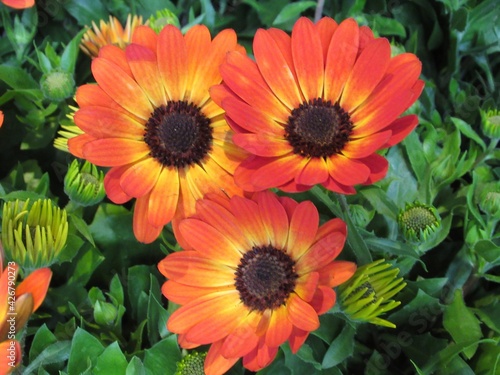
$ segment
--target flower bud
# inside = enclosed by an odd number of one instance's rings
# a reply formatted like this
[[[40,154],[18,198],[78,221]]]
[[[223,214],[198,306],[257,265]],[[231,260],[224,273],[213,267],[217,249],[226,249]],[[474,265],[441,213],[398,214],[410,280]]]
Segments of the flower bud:
[[[64,179],[64,191],[72,201],[82,206],[90,206],[99,203],[105,196],[105,192],[103,182],[104,178],[104,174],[102,171],[98,170],[96,166],[87,161],[81,166],[78,160],[75,159],[71,164]]]
[[[431,233],[435,232],[440,225],[440,218],[434,207],[419,202],[415,202],[411,204],[407,203],[405,209],[400,212],[398,216],[398,221],[400,229],[407,240],[416,242],[425,241],[428,239]]]
[[[193,352],[186,355],[181,361],[177,363],[177,370],[174,375],[205,375],[204,368],[204,362],[206,355],[206,353]]]

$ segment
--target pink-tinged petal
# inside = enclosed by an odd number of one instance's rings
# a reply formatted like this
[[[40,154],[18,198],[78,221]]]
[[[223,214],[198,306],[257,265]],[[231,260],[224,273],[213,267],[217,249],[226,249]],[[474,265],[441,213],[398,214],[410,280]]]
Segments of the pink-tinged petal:
[[[221,105],[226,112],[226,116],[230,117],[237,125],[250,132],[260,134],[262,133],[267,134],[272,134],[280,136],[284,136],[284,129],[282,125],[278,123],[265,113],[234,97],[229,96],[222,99]],[[212,92],[216,88],[212,88]]]
[[[294,327],[291,335],[288,341],[292,352],[294,354],[296,354],[300,348],[304,343],[308,337],[309,333],[308,331],[302,330],[296,327]]]
[[[278,347],[271,348],[265,344],[264,338],[261,338],[258,347],[253,350],[249,353],[243,357],[243,366],[248,370],[256,372],[262,369],[270,364],[274,359],[278,351]]]
[[[326,62],[329,46],[332,38],[338,27],[338,24],[331,18],[327,17],[323,17],[314,25],[320,38],[321,43],[323,52],[325,66],[326,66]]]
[[[211,259],[229,267],[235,267],[239,264],[241,256],[240,250],[227,238],[220,232],[211,225],[198,219],[189,218],[182,221],[179,225],[180,232],[183,237],[192,248],[199,252],[203,256]],[[228,268],[229,272],[232,270]]]
[[[277,48],[285,60],[287,67],[291,72],[293,74],[295,82],[299,83],[298,82],[296,74],[294,65],[292,52],[291,47],[291,40],[290,36],[284,31],[280,29],[275,28],[271,28],[267,30],[268,35],[272,37],[275,43]],[[303,97],[301,97],[301,102],[303,102]]]
[[[133,44],[137,44],[147,48],[156,54],[158,37],[155,31],[148,26],[140,25],[134,31],[132,35],[131,41]]]
[[[149,193],[153,188],[157,181],[162,168],[158,161],[152,158],[147,158],[134,164],[123,173],[120,180],[120,185],[125,194],[137,198],[141,197]]]
[[[390,138],[392,134],[392,130],[387,130],[358,139],[354,139],[346,143],[341,153],[351,159],[357,159],[366,157],[374,153],[385,145]]]
[[[159,271],[168,279],[190,286],[197,286],[201,288],[211,288],[225,286],[230,284],[234,284],[234,275],[232,275],[231,269],[222,264],[216,260],[209,258],[195,250],[186,250],[171,253],[158,264]],[[213,274],[207,277],[204,273]],[[200,275],[195,275],[197,271]],[[213,275],[214,279],[210,280]],[[187,219],[184,221],[193,219]]]
[[[260,314],[256,313],[249,313],[239,319],[240,324],[223,340],[223,344],[220,350],[222,354],[225,358],[232,358],[236,357],[239,358],[244,356],[257,347],[259,342],[259,336],[254,332],[260,318]]]
[[[228,52],[225,62],[220,66],[220,71],[225,84],[233,93],[249,104],[273,119],[282,123],[286,123],[290,114],[289,109],[279,101],[269,87],[262,76],[255,62],[245,55],[238,52]]]
[[[366,158],[360,160],[370,169],[370,175],[366,182],[364,183],[365,185],[372,184],[384,178],[387,173],[388,167],[388,161],[384,157],[377,154],[373,154]]]
[[[292,218],[295,211],[295,210],[299,204],[298,202],[293,199],[289,197],[283,197],[279,196],[278,199],[281,205],[284,207],[288,217],[288,220],[291,221],[291,217]]]
[[[413,131],[418,124],[418,115],[409,115],[400,118],[391,123],[388,128],[390,128],[392,134],[390,138],[385,145],[385,147],[390,147],[400,142]]]
[[[335,103],[339,98],[346,81],[350,74],[354,65],[358,51],[359,35],[359,29],[357,23],[352,19],[345,19],[337,28],[331,39],[326,57],[325,70],[324,98],[328,99]]]
[[[319,282],[322,285],[329,287],[335,287],[341,284],[350,279],[353,275],[357,268],[356,264],[352,262],[346,261],[333,261],[328,264],[322,268],[318,271],[320,275]]]
[[[297,274],[302,275],[314,271],[318,271],[323,266],[337,257],[343,248],[346,238],[342,233],[335,233],[335,232],[317,241],[297,262],[296,265]]]
[[[280,307],[272,311],[270,323],[268,329],[266,333],[265,340],[266,345],[270,347],[277,347],[286,341],[289,337],[292,331],[293,327],[292,323],[289,321],[287,307],[283,305]]]
[[[317,288],[320,275],[318,272],[313,272],[300,276],[296,281],[296,285],[294,291],[303,301],[309,302],[313,298],[316,288]]]
[[[319,35],[315,29],[314,24],[308,18],[302,17],[295,23],[292,31],[291,42],[293,59],[298,81],[300,85],[301,90],[306,101],[312,100],[321,97],[323,93],[323,86],[324,64],[323,52],[321,41]]]
[[[154,226],[163,226],[170,222],[174,216],[177,209],[180,192],[178,172],[175,168],[163,167],[155,185],[152,189],[149,200],[148,217],[149,222]]]
[[[145,130],[144,124],[138,122],[133,118],[127,115],[126,113],[105,107],[100,107],[93,106],[80,109],[74,114],[74,122],[79,128],[88,134],[96,138],[128,138],[137,140],[141,140],[144,136]]]
[[[254,53],[256,62],[260,72],[269,86],[277,97],[291,110],[297,107],[303,101],[294,74],[273,38],[267,31],[260,29],[255,34],[253,46]]]
[[[302,185],[311,186],[325,182],[329,176],[327,165],[324,158],[320,157],[314,157],[309,159],[307,163],[299,173],[295,176],[295,180],[298,184]]]
[[[271,241],[271,237],[270,239],[260,216],[259,208],[256,202],[237,196],[231,198],[230,205],[231,211],[235,218],[237,224],[242,230],[244,235],[253,245],[257,246],[268,245]],[[250,249],[240,249],[246,251]],[[238,260],[235,264],[239,264]]]
[[[133,231],[135,236],[138,241],[146,244],[151,243],[158,238],[164,226],[157,227],[152,225],[151,224],[148,219],[149,215],[148,208],[149,210],[149,194],[144,196],[137,199],[134,209],[133,222]]]
[[[98,57],[106,59],[120,67],[131,79],[133,76],[128,63],[124,50],[114,45],[107,45],[102,47],[99,51]]]
[[[164,296],[170,301],[177,304],[183,305],[191,302],[200,297],[214,293],[222,292],[227,291],[234,289],[234,285],[225,286],[217,287],[204,287],[187,285],[177,282],[173,280],[169,280],[164,283],[161,289]],[[159,271],[163,273],[163,268],[162,264],[165,260],[165,259],[159,262],[158,267]]]
[[[223,339],[212,344],[209,349],[204,363],[204,371],[205,375],[218,375],[226,373],[239,359],[241,357],[231,357],[227,358],[222,355],[221,352],[223,341]]]
[[[295,154],[291,154],[280,157],[274,158],[269,158],[267,163],[253,173],[251,180],[253,186],[257,187],[257,190],[261,190],[269,188],[278,187],[289,182],[290,180],[294,179],[297,174],[304,166],[307,162],[307,159]],[[242,162],[235,172],[235,178],[238,170],[242,167],[243,163]]]
[[[326,160],[330,176],[342,184],[350,186],[362,183],[366,181],[370,174],[370,169],[360,161],[348,158],[340,154],[336,154]]]
[[[179,346],[185,349],[191,349],[199,347],[200,345],[195,343],[189,342],[190,341],[186,340],[185,335],[179,334],[178,337],[178,342]]]
[[[268,235],[271,240],[272,245],[279,249],[284,249],[288,238],[289,224],[289,220],[286,212],[282,204],[278,200],[275,194],[269,191],[265,191],[255,194],[254,199],[258,204],[259,212],[265,227],[268,232]]]
[[[230,141],[232,138],[232,133],[228,132],[225,140],[216,139],[214,134],[213,144],[213,148],[209,154],[210,158],[214,160],[216,164],[224,170],[228,172],[230,180],[229,183],[224,182],[220,184],[223,187],[236,187],[232,175],[237,167],[248,155],[247,153]]]
[[[338,218],[335,218],[330,220],[325,223],[318,229],[315,242],[316,242],[329,235],[335,232],[342,233],[345,237],[347,234],[347,227],[346,223],[342,220]]]
[[[168,330],[175,333],[186,334],[190,329],[201,321],[209,320],[222,308],[235,305],[239,303],[239,295],[237,291],[233,289],[232,291],[227,291],[209,294],[199,298],[177,309],[170,317],[167,323]]]
[[[309,248],[315,239],[319,224],[319,215],[317,210],[313,203],[309,201],[303,201],[296,207],[291,218],[287,247],[287,251],[296,262]]]
[[[252,154],[259,156],[269,157],[280,156],[291,153],[293,149],[289,143],[284,138],[278,138],[274,135],[269,135],[264,133],[250,134],[243,134],[234,134],[233,141],[236,145],[242,148]]]
[[[298,328],[304,330],[308,331],[312,331],[316,330],[319,326],[319,320],[318,315],[312,306],[308,303],[302,300],[299,296],[295,294],[291,294],[287,302],[287,306],[289,315],[288,316],[292,324]]]
[[[33,298],[33,308],[32,312],[36,311],[43,301],[44,300],[49,287],[52,275],[52,271],[48,268],[41,268],[36,270],[31,273],[17,286],[16,291],[16,296],[20,296],[26,293],[30,293]]]
[[[214,160],[216,159],[212,156],[206,160],[203,165],[204,174],[203,176],[206,180],[201,179],[197,182],[201,185],[203,197],[208,193],[215,193],[224,196],[243,195],[243,190],[235,184],[233,176]]]
[[[77,102],[80,109],[84,108],[88,106],[99,107],[105,107],[113,110],[122,112],[133,116],[130,112],[126,110],[116,102],[100,87],[96,84],[85,84],[77,88],[75,96]]]
[[[316,291],[315,295],[310,303],[318,315],[322,315],[331,309],[335,305],[336,299],[336,295],[335,291],[331,288],[323,286],[320,286]]]
[[[180,100],[184,100],[187,87],[188,66],[186,62],[188,61],[187,50],[186,43],[179,29],[172,25],[168,25],[163,28],[158,37],[157,54],[158,67],[163,85],[168,96],[169,100],[175,101]]]
[[[358,57],[365,48],[369,43],[375,39],[375,37],[372,30],[367,26],[361,26],[359,29],[359,48]]]
[[[346,111],[351,112],[361,104],[369,96],[385,74],[391,55],[390,43],[384,38],[378,38],[369,43],[360,55],[355,64],[345,84],[340,102],[341,107]]]
[[[102,89],[121,106],[128,111],[144,120],[148,120],[153,109],[147,96],[137,82],[133,79],[117,65],[111,61],[98,57],[92,61],[92,72],[97,82]]]
[[[341,184],[330,176],[328,180],[322,184],[322,186],[331,191],[337,192],[338,193],[348,195],[357,193],[356,192],[356,190],[351,186],[349,186]]]
[[[68,140],[68,149],[71,154],[79,158],[84,158],[83,149],[86,144],[90,142],[95,140],[96,139],[92,136],[88,134],[82,134],[69,139]]]
[[[113,202],[117,204],[122,204],[129,201],[132,197],[126,194],[121,187],[120,182],[121,177],[126,170],[131,166],[129,165],[123,165],[125,166],[114,167],[109,170],[106,174],[104,180],[104,185],[106,193],[109,199]]]
[[[162,85],[157,63],[157,58],[155,52],[146,47],[140,45],[132,44],[126,47],[126,54],[129,65],[133,74],[134,78],[144,91],[154,107],[158,107],[166,103],[167,101],[166,95]]]
[[[309,185],[304,185],[296,183],[295,180],[293,180],[283,185],[280,185],[279,189],[284,192],[291,193],[295,193],[302,192],[310,190],[313,187]]]

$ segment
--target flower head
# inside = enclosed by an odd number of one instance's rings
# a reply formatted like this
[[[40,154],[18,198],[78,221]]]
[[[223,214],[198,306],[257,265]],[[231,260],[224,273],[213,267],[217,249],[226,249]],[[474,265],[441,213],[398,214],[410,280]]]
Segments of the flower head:
[[[204,368],[204,362],[206,357],[206,353],[192,352],[183,357],[181,361],[177,363],[177,369],[175,375],[205,375]]]
[[[496,109],[494,110],[490,110],[486,111],[482,110],[480,111],[481,115],[482,122],[484,134],[490,138],[500,139],[500,111]]]
[[[167,324],[169,331],[179,334],[179,344],[186,349],[212,343],[205,362],[206,375],[223,374],[242,356],[245,368],[256,372],[268,365],[274,358],[280,345],[288,341],[293,352],[297,352],[311,331],[319,327],[319,316],[335,305],[336,295],[332,288],[344,282],[352,276],[356,268],[355,263],[335,260],[343,248],[346,237],[346,224],[340,219],[330,220],[318,228],[319,216],[316,207],[309,201],[298,203],[290,198],[278,197],[269,191],[256,193],[251,199],[235,196],[229,199],[212,195],[196,203],[196,215],[181,221],[179,229],[187,244],[185,250],[171,254],[159,263],[159,271],[168,278],[161,291],[169,300],[182,306],[171,315]]]
[[[390,300],[391,298],[404,288],[406,285],[402,278],[396,278],[400,270],[393,267],[383,259],[381,259],[358,268],[352,278],[339,287],[339,302],[344,313],[346,313],[351,319],[370,323],[392,328],[396,327],[394,324],[386,320],[379,318],[379,315],[391,310],[400,305],[399,301]]]
[[[112,16],[109,17],[109,22],[105,22],[104,20],[100,20],[99,26],[92,22],[93,29],[89,29],[83,36],[80,45],[81,50],[88,55],[93,58],[97,57],[100,49],[107,45],[114,45],[122,49],[131,43],[132,34],[137,27],[144,24],[141,16],[133,16],[129,14],[124,28],[118,19]]]
[[[68,145],[68,140],[84,133],[80,128],[75,125],[74,120],[74,115],[78,108],[69,105],[70,113],[66,115],[66,118],[61,121],[61,128],[58,132],[59,137],[55,138],[54,143],[54,147],[62,151],[69,152]]]
[[[74,94],[75,86],[75,82],[72,74],[59,69],[57,69],[44,74],[41,79],[40,84],[42,92],[44,97],[52,101],[61,101],[70,97]]]
[[[99,203],[105,196],[105,192],[103,183],[104,175],[102,171],[98,170],[96,166],[87,161],[81,166],[78,160],[75,159],[71,164],[64,179],[64,191],[72,201],[83,206],[89,206]]]
[[[2,231],[1,237],[8,259],[19,263],[24,269],[34,269],[48,266],[57,261],[58,256],[66,244],[68,232],[68,224],[66,212],[57,207],[49,199],[41,200],[35,201],[31,206],[29,201],[9,201],[4,204],[3,208]]]
[[[18,341],[13,339],[12,336],[21,331],[32,313],[37,310],[42,303],[46,295],[49,286],[52,273],[49,268],[45,268],[37,269],[29,275],[16,287],[16,280],[18,272],[18,266],[13,262],[9,262],[5,268],[3,266],[3,250],[0,241],[0,349],[2,353],[0,361],[0,374],[10,374],[21,363],[22,355],[20,345]],[[15,289],[15,303],[11,305],[9,297]],[[12,316],[15,316],[15,322],[12,321]],[[12,359],[7,357],[12,355]],[[14,367],[11,366],[14,361]]]
[[[229,141],[233,135],[224,119],[224,111],[211,100],[207,88],[222,81],[218,68],[227,52],[238,48],[235,31],[225,29],[212,40],[207,27],[199,25],[191,28],[184,37],[178,28],[168,24],[158,35],[149,27],[141,26],[136,29],[131,44],[124,51],[114,46],[105,46],[92,64],[92,71],[97,84],[80,86],[75,96],[80,109],[74,115],[75,124],[86,133],[70,139],[68,143],[70,152],[99,166],[111,167],[104,180],[107,195],[114,203],[124,203],[136,197],[133,228],[137,239],[142,242],[151,242],[157,238],[163,227],[174,218],[186,217],[194,212],[195,201],[208,192],[215,192],[221,195],[244,194],[234,183],[232,174],[236,166],[244,157],[243,151]]]
[[[258,30],[255,36],[253,47],[256,62],[237,52],[230,52],[220,68],[224,83],[211,89],[212,98],[226,111],[226,119],[235,132],[234,142],[252,154],[236,168],[234,176],[237,184],[247,191],[257,191],[275,187],[290,192],[306,190],[317,184],[339,193],[352,194],[356,184],[372,184],[385,176],[388,166],[387,160],[375,152],[380,149],[389,147],[401,141],[418,123],[417,115],[398,117],[420,96],[424,83],[419,79],[421,64],[414,54],[407,53],[391,58],[391,45],[385,38],[375,38],[369,27],[359,27],[352,18],[337,24],[332,18],[324,18],[314,25],[309,19],[302,17],[296,23],[290,36],[278,29]]]
[[[440,219],[438,214],[434,207],[419,202],[415,202],[411,204],[407,203],[405,209],[400,212],[398,216],[398,222],[401,230],[405,238],[411,241],[426,241],[429,236],[440,226]]]
[[[0,2],[9,7],[16,9],[24,9],[32,7],[35,5],[35,0],[0,0]]]

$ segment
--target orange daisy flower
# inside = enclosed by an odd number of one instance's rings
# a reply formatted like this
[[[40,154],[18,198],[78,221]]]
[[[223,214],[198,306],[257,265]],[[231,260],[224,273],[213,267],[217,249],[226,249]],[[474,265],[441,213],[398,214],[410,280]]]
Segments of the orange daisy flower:
[[[290,198],[278,197],[269,191],[255,193],[252,199],[236,196],[229,199],[210,196],[196,203],[196,216],[182,220],[179,229],[188,246],[185,250],[168,255],[157,267],[167,279],[161,290],[169,300],[182,306],[171,315],[167,324],[169,331],[179,334],[179,343],[184,349],[212,343],[206,358],[205,371],[207,375],[223,374],[242,356],[245,368],[256,372],[272,362],[281,344],[288,341],[293,352],[297,352],[311,331],[319,327],[318,315],[325,313],[335,304],[336,294],[332,288],[349,279],[357,267],[351,262],[334,260],[342,250],[346,237],[346,225],[341,219],[333,219],[319,227],[319,215],[314,205],[308,201],[298,203]]]
[[[279,29],[257,30],[253,45],[255,62],[243,54],[231,52],[220,68],[224,83],[210,90],[212,97],[226,112],[226,118],[235,133],[233,141],[251,154],[236,170],[234,176],[237,184],[247,191],[257,191],[275,187],[288,192],[304,191],[319,183],[331,191],[347,194],[355,193],[354,185],[374,183],[385,176],[388,166],[386,159],[376,153],[377,150],[391,146],[401,141],[417,124],[417,116],[413,115],[398,118],[419,96],[425,83],[418,79],[422,65],[415,55],[407,53],[391,58],[390,43],[384,38],[375,38],[369,27],[359,27],[352,18],[338,24],[332,18],[323,18],[316,25],[306,18],[300,18],[294,26],[291,37]]]
[[[24,326],[33,312],[37,310],[45,298],[51,279],[52,273],[49,268],[44,268],[38,269],[33,272],[16,287],[15,282],[18,272],[18,267],[14,262],[10,262],[4,270],[3,265],[3,250],[0,243],[0,350],[2,354],[0,357],[0,374],[8,374],[15,370],[22,360],[21,348],[19,342],[15,340],[15,336]],[[9,298],[15,290],[15,304]]]
[[[9,7],[16,9],[24,9],[32,7],[36,4],[34,0],[0,0],[0,2]]]
[[[137,27],[144,24],[141,16],[134,15],[133,17],[129,14],[124,28],[118,19],[112,16],[109,17],[109,22],[105,22],[104,20],[100,20],[99,26],[94,22],[92,22],[93,29],[89,29],[83,36],[80,45],[81,50],[86,54],[93,58],[97,57],[100,49],[106,45],[115,45],[122,49],[123,49],[131,42],[132,34]]]
[[[4,120],[4,115],[2,111],[0,109],[0,128],[2,127]]]
[[[186,217],[194,212],[196,200],[211,192],[231,195],[244,193],[234,183],[232,174],[236,166],[245,156],[242,150],[229,141],[232,135],[221,108],[213,102],[207,88],[222,81],[218,68],[227,52],[236,49],[243,51],[237,44],[235,31],[225,29],[212,40],[207,27],[200,25],[192,27],[184,37],[178,28],[168,25],[158,35],[148,26],[139,26],[132,38],[132,43],[123,50],[115,46],[105,46],[92,62],[91,68],[98,85],[90,84],[77,88],[76,99],[80,108],[74,115],[75,124],[85,133],[67,140],[70,153],[100,166],[112,167],[105,176],[104,184],[108,197],[118,205],[137,197],[134,213],[134,233],[139,241],[148,243],[157,238],[163,227],[174,218]]]

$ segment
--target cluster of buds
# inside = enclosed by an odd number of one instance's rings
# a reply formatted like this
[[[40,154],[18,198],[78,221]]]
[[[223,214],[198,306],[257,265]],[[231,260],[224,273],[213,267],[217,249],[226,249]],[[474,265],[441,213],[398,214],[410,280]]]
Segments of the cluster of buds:
[[[177,369],[174,375],[205,375],[204,368],[204,364],[205,358],[207,353],[192,352],[184,356],[181,361],[177,363]]]

